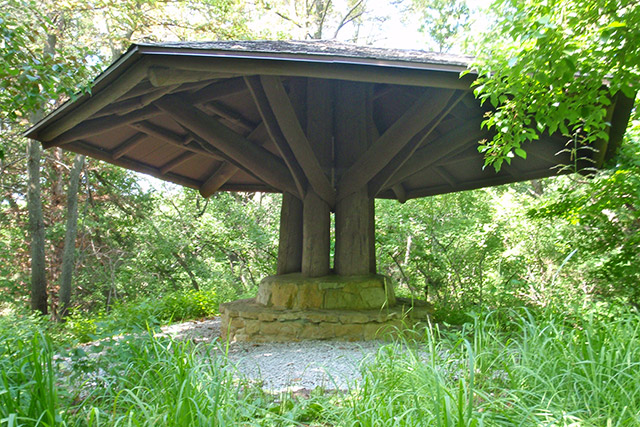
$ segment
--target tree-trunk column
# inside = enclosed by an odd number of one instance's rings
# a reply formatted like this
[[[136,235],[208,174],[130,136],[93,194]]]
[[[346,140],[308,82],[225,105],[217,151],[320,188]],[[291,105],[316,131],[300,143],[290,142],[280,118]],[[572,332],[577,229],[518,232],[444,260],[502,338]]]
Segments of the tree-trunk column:
[[[367,275],[375,268],[372,264],[372,244],[373,232],[372,205],[366,185],[361,188],[337,201],[335,211],[336,234],[335,253],[335,270],[338,275]],[[339,82],[336,96],[335,113],[335,162],[338,175],[343,174],[367,149],[369,144],[367,115],[368,105],[371,101],[370,86],[361,83]]]
[[[309,187],[304,199],[303,216],[303,249],[302,272],[306,277],[320,277],[330,274],[330,206]],[[322,168],[328,176],[331,170],[332,156],[332,148],[331,143],[333,127],[333,98],[330,83],[319,79],[308,79],[306,86],[306,105],[314,107],[306,110],[306,120],[301,119],[301,123],[305,123],[307,138]]]
[[[303,203],[295,196],[287,192],[283,193],[280,221],[280,231],[278,253],[277,275],[300,272],[302,264],[302,239],[303,231],[302,227],[303,215]]]

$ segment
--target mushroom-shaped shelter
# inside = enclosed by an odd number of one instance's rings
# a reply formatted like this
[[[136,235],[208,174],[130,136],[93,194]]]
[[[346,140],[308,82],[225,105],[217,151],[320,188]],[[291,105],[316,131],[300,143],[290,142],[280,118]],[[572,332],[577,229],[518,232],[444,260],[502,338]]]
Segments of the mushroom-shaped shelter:
[[[241,340],[280,340],[314,338],[369,339],[385,325],[396,325],[409,308],[396,300],[384,276],[375,276],[374,225],[374,198],[387,198],[402,201],[415,198],[555,175],[565,170],[556,166],[572,162],[563,137],[549,134],[527,148],[528,160],[516,158],[498,173],[483,166],[484,159],[477,149],[477,141],[492,136],[480,125],[489,106],[482,107],[471,92],[472,73],[460,78],[471,58],[418,51],[379,49],[329,42],[244,41],[147,44],[136,44],[94,81],[91,92],[63,105],[28,131],[27,136],[41,141],[45,148],[60,147],[195,189],[207,198],[218,191],[258,191],[283,193],[277,275],[263,280],[257,298],[223,306],[229,337]],[[609,137],[588,154],[597,168],[614,153],[627,127],[632,101],[618,95],[609,106]],[[330,266],[330,214],[335,211],[335,243],[334,266]],[[420,319],[428,310],[413,306],[409,313]]]

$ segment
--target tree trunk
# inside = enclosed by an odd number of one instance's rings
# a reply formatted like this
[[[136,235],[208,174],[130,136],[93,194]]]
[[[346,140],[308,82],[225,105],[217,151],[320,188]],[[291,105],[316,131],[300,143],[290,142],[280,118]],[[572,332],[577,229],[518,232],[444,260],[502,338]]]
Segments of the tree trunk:
[[[67,194],[67,214],[65,240],[62,261],[62,269],[60,281],[59,300],[60,308],[59,316],[62,320],[68,315],[68,311],[71,300],[71,296],[73,273],[75,265],[75,243],[77,232],[78,206],[78,189],[80,176],[84,165],[85,156],[77,154],[75,158],[73,166],[70,172],[70,176]]]
[[[47,283],[45,265],[45,236],[44,223],[42,209],[40,185],[40,167],[41,147],[39,141],[31,140],[28,144],[28,203],[29,223],[31,242],[31,309],[39,311],[44,315],[48,313],[47,294]]]

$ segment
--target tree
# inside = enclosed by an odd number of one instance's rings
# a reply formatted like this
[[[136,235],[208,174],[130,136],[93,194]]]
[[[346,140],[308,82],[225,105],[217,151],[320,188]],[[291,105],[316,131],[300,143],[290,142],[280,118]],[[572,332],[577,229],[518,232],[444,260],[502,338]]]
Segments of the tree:
[[[634,0],[496,0],[491,7],[498,15],[493,25],[483,35],[476,65],[480,76],[474,92],[484,102],[490,102],[496,109],[485,121],[484,125],[497,131],[496,137],[479,147],[488,164],[492,164],[497,170],[514,155],[526,157],[526,153],[521,148],[522,142],[539,139],[542,133],[560,131],[575,148],[607,137],[606,108],[617,93],[632,98],[640,87],[640,9]]]
[[[421,17],[422,22],[419,31],[427,35],[432,41],[439,52],[448,52],[456,43],[460,43],[460,37],[464,35],[469,30],[470,24],[470,11],[465,0],[412,0],[411,12],[417,12]]]

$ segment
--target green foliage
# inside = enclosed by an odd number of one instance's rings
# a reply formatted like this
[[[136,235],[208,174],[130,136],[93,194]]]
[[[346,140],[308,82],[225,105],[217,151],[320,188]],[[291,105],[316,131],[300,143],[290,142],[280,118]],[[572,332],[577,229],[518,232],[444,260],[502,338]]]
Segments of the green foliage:
[[[485,32],[476,65],[480,76],[474,92],[484,102],[490,102],[495,110],[485,121],[483,125],[498,131],[494,139],[479,147],[487,162],[499,170],[503,162],[509,163],[514,154],[525,158],[526,154],[521,148],[522,143],[537,139],[544,133],[560,132],[578,146],[607,138],[606,108],[614,94],[620,92],[628,97],[634,97],[640,86],[640,10],[633,0],[592,0],[587,2],[575,0],[496,0],[491,7],[497,14],[496,23]]]
[[[93,314],[89,316],[80,313],[70,316],[61,332],[80,342],[88,342],[115,335],[134,332],[145,332],[149,329],[155,329],[168,323],[211,317],[218,314],[219,299],[214,290],[204,291],[187,290],[171,292],[160,297],[146,297],[113,306],[110,312],[102,314]]]
[[[0,425],[26,425],[53,426],[58,424],[61,410],[52,359],[53,355],[53,343],[49,337],[40,332],[37,319],[13,312],[5,308],[3,314],[0,318]]]
[[[445,52],[451,49],[455,44],[460,42],[460,37],[470,29],[470,11],[465,0],[412,0],[413,7],[418,13],[422,15],[422,23],[419,29],[420,32],[427,34],[434,43],[438,51]]]

